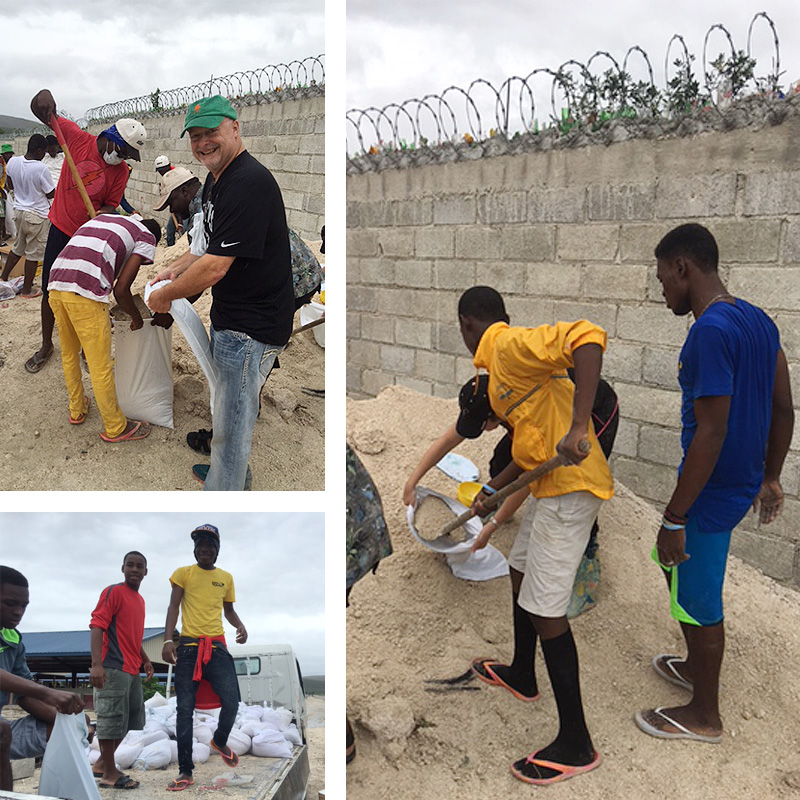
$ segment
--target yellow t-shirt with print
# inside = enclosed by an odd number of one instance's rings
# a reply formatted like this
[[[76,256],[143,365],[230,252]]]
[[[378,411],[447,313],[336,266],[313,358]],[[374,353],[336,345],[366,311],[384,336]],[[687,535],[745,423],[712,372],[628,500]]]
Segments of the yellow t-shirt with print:
[[[205,636],[213,637],[223,635],[224,631],[222,620],[223,604],[227,602],[235,602],[235,592],[233,579],[230,573],[219,568],[205,570],[195,564],[176,569],[170,579],[172,586],[179,586],[184,590],[181,602],[181,635],[194,638]]]

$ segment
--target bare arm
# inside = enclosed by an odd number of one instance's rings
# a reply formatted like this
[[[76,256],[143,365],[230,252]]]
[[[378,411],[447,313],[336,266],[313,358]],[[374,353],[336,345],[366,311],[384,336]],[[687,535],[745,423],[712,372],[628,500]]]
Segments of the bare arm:
[[[227,621],[236,628],[236,642],[243,645],[247,640],[247,632],[244,626],[234,608],[232,602],[223,602],[224,614]]]
[[[169,265],[169,266],[150,281],[151,285],[157,283],[163,280],[174,280],[196,261],[200,258],[200,256],[192,254],[190,250],[186,252]]]
[[[62,713],[71,714],[77,713],[84,708],[84,704],[80,697],[72,693],[59,690],[55,690],[13,674],[4,670],[0,670],[0,687],[5,691],[31,698],[38,699]]]
[[[407,480],[403,490],[403,501],[405,505],[413,505],[415,498],[415,489],[421,478],[447,454],[465,439],[457,433],[455,423],[450,428],[431,444]]]
[[[579,463],[589,454],[579,450],[579,443],[587,438],[591,421],[591,413],[598,385],[602,363],[602,347],[594,343],[589,343],[576,348],[573,353],[575,390],[574,391],[572,424],[567,434],[558,446],[558,451],[567,457],[573,463]]]
[[[172,634],[176,627],[180,610],[180,606],[183,594],[183,588],[173,584],[172,592],[166,618],[165,627],[165,643],[162,649],[162,657],[167,664],[175,664],[177,660],[177,656],[175,646],[172,640]]]
[[[92,660],[90,672],[90,684],[97,689],[103,689],[105,684],[106,674],[102,662],[102,645],[104,630],[98,627],[92,627],[90,636]]]
[[[507,497],[493,517],[486,522],[475,541],[470,551],[473,552],[482,549],[488,544],[491,537],[498,527],[511,519],[518,509],[530,495],[529,487],[525,487]]]
[[[131,318],[130,330],[134,331],[140,329],[144,324],[140,313],[134,302],[130,289],[138,273],[144,257],[134,253],[128,259],[122,269],[113,289],[115,298],[120,306]]]
[[[149,657],[142,646],[140,649],[140,655],[142,659],[142,666],[145,672],[146,679],[150,679],[154,674],[154,669]]]
[[[168,285],[153,292],[150,296],[149,305],[154,311],[164,313],[170,310],[171,300],[189,297],[214,285],[224,277],[235,258],[206,254],[199,257],[185,270]]]

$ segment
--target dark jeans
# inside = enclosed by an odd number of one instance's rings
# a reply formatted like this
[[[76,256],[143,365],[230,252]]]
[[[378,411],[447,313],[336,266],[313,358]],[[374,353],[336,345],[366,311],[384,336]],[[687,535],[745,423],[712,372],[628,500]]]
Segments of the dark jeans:
[[[47,303],[48,299],[48,289],[49,277],[52,265],[61,252],[69,242],[71,237],[59,229],[54,225],[51,224],[43,258],[43,267],[41,279],[43,294],[43,303]]]
[[[178,746],[178,760],[180,772],[191,776],[194,766],[192,759],[193,715],[197,690],[199,683],[192,680],[198,651],[196,646],[180,645],[177,649],[177,663],[174,670],[177,705],[176,735]],[[225,650],[215,647],[209,662],[203,666],[203,676],[209,683],[220,699],[222,705],[217,728],[212,738],[220,749],[225,746],[236,716],[240,694],[232,656]]]

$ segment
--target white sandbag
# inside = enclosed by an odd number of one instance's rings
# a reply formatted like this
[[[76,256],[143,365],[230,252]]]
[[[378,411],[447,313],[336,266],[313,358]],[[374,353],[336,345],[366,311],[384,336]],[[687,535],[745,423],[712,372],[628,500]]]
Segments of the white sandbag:
[[[243,713],[243,717],[248,720],[252,720],[261,721],[265,709],[259,706],[248,706]]]
[[[89,755],[89,761],[90,765],[94,764],[98,761],[100,757],[100,753],[99,749],[95,750],[90,748]]]
[[[196,763],[205,763],[210,758],[211,749],[209,745],[199,742],[195,742],[192,747],[192,760]]]
[[[6,231],[11,237],[16,237],[17,233],[17,226],[15,218],[15,201],[14,192],[10,189],[6,191],[6,207],[5,211],[6,215],[6,219],[5,223]]]
[[[298,745],[302,745],[302,739],[300,734],[295,724],[293,722],[283,733],[286,740],[294,744]]]
[[[214,400],[217,382],[217,370],[212,358],[208,333],[193,306],[184,298],[172,301],[170,311],[181,332],[190,346],[209,384],[211,412],[213,416]],[[162,281],[152,285],[148,284],[145,288],[144,297],[146,304],[152,291],[167,285],[170,281]]]
[[[170,428],[174,428],[173,419],[172,337],[170,331],[146,322],[141,329],[132,332],[125,322],[117,324],[114,329],[115,355],[115,385],[120,408],[129,419],[143,420],[154,425]]]
[[[131,744],[121,743],[115,751],[114,760],[116,765],[120,770],[124,770],[130,768],[143,749],[141,745],[135,744]]]
[[[277,709],[265,708],[262,718],[263,722],[268,723],[274,726],[280,731],[284,731],[291,721],[292,717],[291,712],[288,712],[288,720],[285,714],[280,713],[281,711],[285,711],[285,709]]]
[[[193,726],[193,737],[199,742],[207,745],[210,744],[213,734],[212,730],[207,723],[198,723]]]
[[[251,737],[253,737],[264,730],[272,727],[269,724],[252,720],[246,720],[240,727],[241,732]],[[272,729],[277,730],[277,727]]]
[[[263,757],[289,758],[292,754],[292,749],[291,745],[283,736],[279,731],[270,730],[266,730],[253,738],[251,746],[251,753],[256,756]]]
[[[144,770],[161,769],[167,767],[171,760],[171,748],[168,740],[159,740],[143,748],[134,762],[132,767]]]
[[[158,731],[163,732],[167,738],[175,734],[174,725],[169,725],[167,721],[157,717],[152,717],[145,723],[145,731],[149,732]]]
[[[170,752],[170,763],[177,763],[178,759],[178,748],[177,741],[174,739],[169,740]]]
[[[54,797],[68,797],[72,800],[101,800],[88,760],[80,742],[80,735],[71,715],[57,713],[55,723],[45,751],[39,783],[39,794]]]
[[[92,751],[96,751],[99,752],[100,750],[98,737],[95,735],[91,742],[89,746]]]
[[[168,740],[170,738],[164,730],[144,730],[140,743],[145,747],[158,741]]]
[[[145,708],[154,710],[159,707],[167,707],[169,704],[166,698],[161,693],[157,692],[154,695],[144,702]]]
[[[251,737],[236,729],[232,729],[228,737],[227,744],[228,747],[239,756],[244,755],[250,749],[252,740]]]

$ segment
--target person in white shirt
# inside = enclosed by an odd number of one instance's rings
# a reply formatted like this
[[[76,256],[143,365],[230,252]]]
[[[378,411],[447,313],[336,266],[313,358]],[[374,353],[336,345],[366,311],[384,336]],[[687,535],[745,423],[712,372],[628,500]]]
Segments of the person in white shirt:
[[[42,162],[47,167],[50,172],[54,185],[58,186],[58,182],[65,158],[57,139],[54,135],[51,134],[46,136],[47,146],[47,150]]]
[[[35,134],[30,137],[25,155],[12,157],[7,164],[6,186],[14,190],[14,220],[17,232],[13,247],[7,258],[0,280],[6,281],[21,257],[25,257],[22,297],[31,298],[41,296],[41,290],[33,291],[33,282],[38,263],[43,258],[50,225],[48,217],[50,206],[49,200],[55,195],[55,186],[47,168],[42,162],[47,146],[46,138],[41,134]]]

